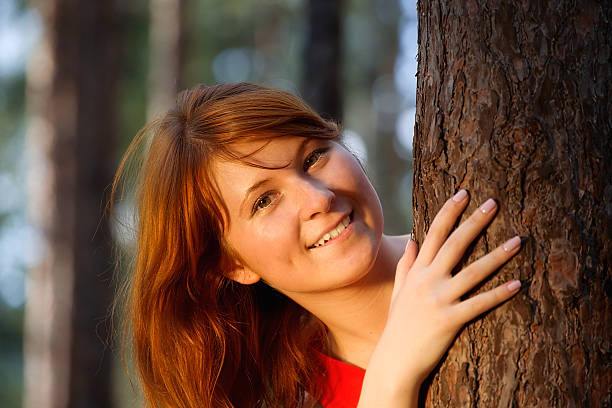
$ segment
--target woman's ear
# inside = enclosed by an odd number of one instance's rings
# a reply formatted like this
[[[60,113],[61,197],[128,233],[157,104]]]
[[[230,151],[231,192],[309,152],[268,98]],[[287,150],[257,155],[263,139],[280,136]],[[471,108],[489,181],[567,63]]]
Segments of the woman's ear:
[[[223,274],[226,276],[226,277],[236,282],[246,285],[251,285],[259,281],[261,278],[259,275],[252,271],[248,268],[243,266],[236,266],[235,268]]]

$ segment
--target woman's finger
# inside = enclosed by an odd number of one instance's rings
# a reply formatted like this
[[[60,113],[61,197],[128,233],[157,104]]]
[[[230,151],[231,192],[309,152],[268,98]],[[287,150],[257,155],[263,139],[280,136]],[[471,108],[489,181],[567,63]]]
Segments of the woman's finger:
[[[513,280],[486,292],[479,294],[457,304],[453,306],[455,312],[457,317],[457,322],[463,325],[485,312],[504,302],[517,293],[521,286],[520,280]]]
[[[432,262],[435,263],[435,269],[440,271],[445,274],[450,272],[464,255],[465,251],[473,241],[491,221],[497,209],[497,203],[492,199],[488,199],[463,222],[450,236],[443,244]]]
[[[465,268],[449,281],[449,289],[446,296],[448,296],[447,300],[452,302],[458,299],[472,289],[484,279],[500,267],[519,251],[521,244],[521,240],[519,236],[515,236],[485,256],[482,257]]]
[[[418,244],[411,237],[408,241],[405,250],[404,254],[397,265],[394,284],[391,300],[392,303],[402,286],[409,271],[413,264],[415,259],[419,253]]]
[[[418,259],[423,265],[429,265],[433,260],[455,224],[459,216],[465,208],[468,201],[468,195],[466,190],[462,189],[451,198],[447,200],[435,217],[428,231],[425,239],[422,244]]]

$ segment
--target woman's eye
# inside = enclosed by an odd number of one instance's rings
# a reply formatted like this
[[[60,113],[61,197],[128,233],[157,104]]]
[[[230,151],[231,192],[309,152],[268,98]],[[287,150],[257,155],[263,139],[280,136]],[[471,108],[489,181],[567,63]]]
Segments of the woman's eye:
[[[327,150],[326,148],[325,148],[314,150],[311,154],[310,153],[304,162],[303,167],[304,171],[306,171],[314,165],[319,161],[321,157]]]
[[[258,211],[266,208],[270,206],[273,200],[270,194],[266,193],[266,194],[258,198],[255,202],[253,206],[252,213],[253,214]]]

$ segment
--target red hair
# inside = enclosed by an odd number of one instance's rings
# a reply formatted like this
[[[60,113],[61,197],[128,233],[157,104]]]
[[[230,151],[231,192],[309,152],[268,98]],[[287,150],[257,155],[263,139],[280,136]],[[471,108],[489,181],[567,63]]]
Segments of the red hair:
[[[135,138],[124,156],[114,181],[112,196],[116,195],[121,180],[141,149],[145,148],[144,157],[136,183],[135,198],[137,240],[125,305],[126,328],[123,334],[131,339],[136,367],[148,406],[197,407],[270,406],[297,407],[312,403],[321,393],[317,385],[321,373],[314,350],[325,346],[325,328],[319,321],[294,302],[262,283],[242,286],[223,275],[233,268],[236,258],[223,239],[229,218],[213,177],[211,163],[214,158],[225,157],[240,159],[232,154],[231,145],[239,141],[268,140],[273,137],[292,136],[337,139],[341,130],[335,123],[324,120],[302,101],[289,93],[247,83],[230,85],[199,86],[179,94],[175,108],[142,129]]]

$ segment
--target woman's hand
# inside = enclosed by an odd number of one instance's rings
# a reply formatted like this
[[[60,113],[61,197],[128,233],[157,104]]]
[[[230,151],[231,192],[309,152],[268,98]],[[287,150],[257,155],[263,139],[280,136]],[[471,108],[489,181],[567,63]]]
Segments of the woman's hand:
[[[379,405],[382,394],[389,398],[383,405],[389,407],[416,404],[420,384],[436,365],[463,325],[513,296],[520,287],[520,282],[512,281],[462,301],[460,298],[519,251],[521,240],[517,235],[485,256],[472,263],[452,277],[451,272],[471,243],[492,219],[497,209],[496,201],[489,199],[483,204],[448,237],[456,221],[465,208],[468,201],[467,191],[462,190],[448,200],[436,216],[418,254],[415,259],[416,244],[409,242],[405,253],[398,263],[393,294],[386,326],[372,356],[367,370],[359,406],[364,408],[376,400]]]

